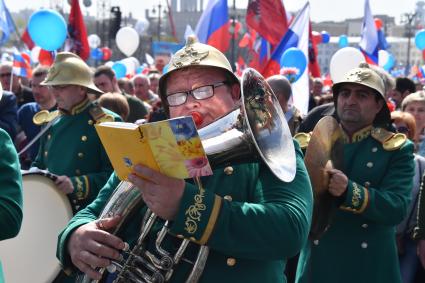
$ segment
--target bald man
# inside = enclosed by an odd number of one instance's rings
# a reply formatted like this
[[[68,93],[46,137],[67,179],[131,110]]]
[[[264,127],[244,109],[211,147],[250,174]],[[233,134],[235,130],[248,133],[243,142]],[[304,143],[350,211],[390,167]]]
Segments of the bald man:
[[[266,79],[273,91],[276,96],[283,111],[292,135],[297,133],[299,126],[302,121],[302,116],[299,110],[295,106],[287,104],[292,95],[291,85],[289,81],[285,76],[281,75],[275,75]]]

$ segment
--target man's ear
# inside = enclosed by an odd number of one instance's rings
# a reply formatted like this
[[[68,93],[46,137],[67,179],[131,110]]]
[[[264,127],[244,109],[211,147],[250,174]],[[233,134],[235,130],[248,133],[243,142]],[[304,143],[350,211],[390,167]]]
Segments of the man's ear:
[[[240,90],[241,92],[240,88],[240,85],[237,83],[235,83],[230,86],[231,90],[232,97],[234,101],[238,101],[240,99],[241,95]]]

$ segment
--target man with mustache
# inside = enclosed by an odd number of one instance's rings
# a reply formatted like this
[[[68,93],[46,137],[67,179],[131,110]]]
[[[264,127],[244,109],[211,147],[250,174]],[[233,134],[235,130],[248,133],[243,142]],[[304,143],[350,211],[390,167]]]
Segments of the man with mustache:
[[[342,128],[344,141],[343,168],[337,169],[328,169],[329,178],[328,191],[335,199],[334,204],[337,208],[329,227],[319,239],[313,239],[301,252],[298,270],[298,282],[343,282],[347,283],[362,282],[401,282],[395,239],[395,226],[405,218],[410,198],[414,171],[413,154],[413,145],[404,134],[392,133],[389,129],[391,123],[389,110],[385,101],[385,89],[383,81],[376,71],[372,70],[365,62],[358,67],[348,72],[342,81],[334,84],[333,88],[335,108]]]
[[[126,248],[125,241],[132,247],[140,232],[141,220],[148,207],[163,221],[169,220],[170,231],[162,243],[175,252],[177,243],[183,238],[190,240],[188,255],[190,259],[200,245],[207,245],[211,251],[199,282],[286,282],[284,270],[287,258],[295,255],[306,241],[311,220],[312,208],[312,191],[299,147],[296,143],[296,175],[291,182],[283,182],[275,176],[262,161],[224,167],[214,170],[213,176],[202,178],[203,187],[197,187],[190,180],[174,179],[140,165],[134,166],[134,172],[127,177],[141,192],[144,204],[116,236],[108,233],[122,221],[119,216],[96,220],[119,181],[114,173],[94,202],[75,216],[59,237],[58,257],[68,272],[80,270],[93,279],[100,279],[101,275],[96,268],[110,266],[112,262],[122,261],[120,252]],[[167,114],[171,117],[192,115],[198,128],[202,128],[238,107],[240,102],[240,83],[233,73],[229,62],[221,52],[210,46],[196,42],[195,38],[189,38],[186,46],[172,57],[169,71],[160,78],[160,95]],[[184,282],[192,265],[185,259],[175,267],[170,282]],[[155,225],[148,235],[146,248],[152,248],[159,228]],[[112,273],[107,276],[110,281],[118,275]]]

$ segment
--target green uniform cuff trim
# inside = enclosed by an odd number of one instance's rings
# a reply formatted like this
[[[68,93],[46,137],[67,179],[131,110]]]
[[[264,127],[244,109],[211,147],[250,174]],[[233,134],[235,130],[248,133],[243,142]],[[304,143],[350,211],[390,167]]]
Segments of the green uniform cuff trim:
[[[192,184],[186,183],[185,191],[180,204],[179,212],[171,228],[171,233],[177,235],[181,236],[199,244],[205,244],[210,238],[220,211],[222,199],[211,192],[207,191],[202,187],[198,188]]]
[[[72,177],[71,180],[73,184],[74,188],[74,190],[72,194],[78,201],[85,200],[88,196],[90,187],[88,178],[85,174],[84,176],[80,176]]]
[[[347,193],[346,198],[344,202],[340,207],[340,209],[348,211],[359,214],[364,212],[367,207],[369,203],[369,191],[364,187],[354,182],[350,181],[348,183],[347,189]]]
[[[57,258],[59,259],[62,268],[67,275],[71,274],[77,270],[75,266],[73,266],[70,256],[68,252],[68,243],[69,239],[74,231],[75,230],[81,226],[90,222],[90,220],[86,219],[82,219],[76,221],[72,223],[63,230],[59,236],[59,239],[57,253]]]

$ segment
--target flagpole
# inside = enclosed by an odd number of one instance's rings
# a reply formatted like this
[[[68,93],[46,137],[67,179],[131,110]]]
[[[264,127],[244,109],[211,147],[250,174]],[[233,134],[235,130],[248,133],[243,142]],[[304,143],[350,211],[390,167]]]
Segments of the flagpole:
[[[233,0],[233,7],[232,24],[231,22],[232,27],[232,31],[231,50],[231,64],[232,68],[235,72],[236,68],[235,65],[235,35],[236,15],[236,11],[235,0]]]

